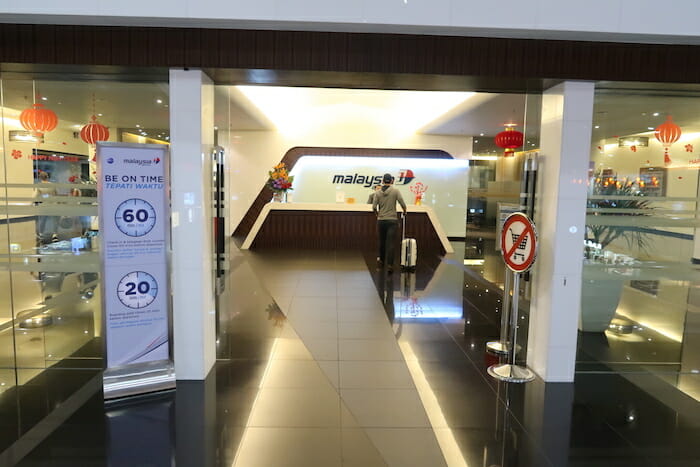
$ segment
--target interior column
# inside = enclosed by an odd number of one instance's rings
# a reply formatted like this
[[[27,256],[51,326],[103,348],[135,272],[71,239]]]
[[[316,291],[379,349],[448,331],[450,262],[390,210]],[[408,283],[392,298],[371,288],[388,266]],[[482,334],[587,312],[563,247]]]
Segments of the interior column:
[[[590,155],[594,84],[587,82],[564,82],[545,91],[542,98],[541,136],[535,218],[539,236],[539,252],[533,275],[533,292],[529,329],[527,363],[546,382],[573,382],[581,299],[583,252],[588,170]]]
[[[214,363],[216,351],[214,296],[212,280],[211,183],[211,161],[210,154],[214,141],[214,89],[212,81],[202,71],[171,69],[170,74],[171,187],[172,217],[172,272],[174,357],[177,380],[204,380]]]

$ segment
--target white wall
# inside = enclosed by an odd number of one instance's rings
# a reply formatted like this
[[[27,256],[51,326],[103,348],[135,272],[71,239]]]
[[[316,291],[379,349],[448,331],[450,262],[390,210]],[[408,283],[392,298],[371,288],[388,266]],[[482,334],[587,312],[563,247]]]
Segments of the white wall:
[[[400,149],[441,149],[456,157],[465,158],[471,154],[471,139],[457,136],[441,136],[413,134],[399,139],[393,139],[387,132],[375,131],[368,132],[358,128],[353,131],[343,131],[342,127],[334,131],[320,125],[302,136],[285,136],[277,131],[219,131],[219,141],[226,150],[230,207],[229,233],[234,230],[263,187],[268,177],[268,171],[279,162],[287,151],[295,147],[348,147]]]
[[[335,0],[255,1],[233,0],[226,2],[218,0],[153,0],[146,2],[123,0],[119,2],[79,0],[60,2],[53,0],[34,0],[30,2],[0,0],[0,21],[20,23],[139,25],[266,29],[354,31],[513,37],[602,40],[619,40],[638,42],[700,43],[696,20],[700,13],[700,2],[693,0],[676,0],[662,4],[653,0],[596,0],[584,2],[576,0],[535,0],[531,1],[505,0],[495,3],[478,0],[369,0],[345,1]]]

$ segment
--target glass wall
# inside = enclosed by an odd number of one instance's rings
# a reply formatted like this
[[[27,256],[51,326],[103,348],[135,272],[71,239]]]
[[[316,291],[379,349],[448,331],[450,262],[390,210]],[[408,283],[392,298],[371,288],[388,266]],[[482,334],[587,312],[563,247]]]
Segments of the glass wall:
[[[466,270],[464,293],[465,300],[469,305],[470,313],[465,322],[465,335],[475,337],[486,332],[492,335],[491,340],[497,340],[501,326],[506,269],[500,250],[500,232],[503,221],[508,214],[520,210],[524,161],[529,157],[535,157],[539,150],[541,93],[537,92],[517,95],[500,95],[494,99],[494,104],[506,101],[507,105],[500,104],[490,111],[488,107],[481,109],[483,115],[493,115],[493,120],[506,124],[515,124],[514,129],[523,133],[522,145],[506,156],[503,148],[496,145],[495,137],[505,127],[492,125],[490,134],[482,133],[473,136],[474,147],[470,170],[468,198],[467,229],[464,264]],[[525,364],[526,358],[531,290],[530,276],[524,273],[520,282],[517,343],[519,351],[516,358],[519,364]],[[533,216],[537,222],[537,212]]]
[[[168,144],[168,86],[166,82],[158,83],[74,80],[67,75],[58,80],[6,73],[0,75],[0,102],[2,141],[0,148],[0,311],[0,404],[11,388],[38,382],[50,386],[53,377],[50,370],[71,370],[60,375],[62,384],[74,377],[79,380],[95,373],[103,368],[100,272],[100,243],[96,178],[99,163],[96,159],[94,142],[100,140]]]
[[[589,170],[586,240],[584,247],[584,278],[577,371],[605,370],[654,372],[699,399],[700,388],[684,387],[684,376],[700,371],[700,334],[697,291],[700,280],[700,272],[696,264],[700,258],[700,244],[698,240],[698,170],[700,166],[700,90],[663,85],[620,85],[602,83],[597,86],[594,110],[593,133]]]

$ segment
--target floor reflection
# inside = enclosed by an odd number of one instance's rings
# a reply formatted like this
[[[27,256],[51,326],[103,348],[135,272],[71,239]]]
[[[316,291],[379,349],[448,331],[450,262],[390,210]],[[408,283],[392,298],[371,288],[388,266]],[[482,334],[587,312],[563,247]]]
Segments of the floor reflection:
[[[420,261],[416,273],[387,273],[376,268],[373,255],[347,252],[281,252],[234,254],[221,304],[216,366],[205,382],[178,382],[177,391],[152,400],[136,400],[105,412],[99,392],[26,457],[20,465],[72,465],[331,466],[487,466],[514,467],[697,465],[700,459],[693,442],[700,434],[700,413],[697,402],[651,375],[579,374],[575,384],[546,384],[539,380],[523,385],[498,383],[485,373],[493,358],[484,352],[485,341],[498,337],[502,294],[497,286],[472,268],[491,269],[487,238],[478,246],[458,245],[456,256]],[[483,254],[484,264],[466,265],[461,257]]]

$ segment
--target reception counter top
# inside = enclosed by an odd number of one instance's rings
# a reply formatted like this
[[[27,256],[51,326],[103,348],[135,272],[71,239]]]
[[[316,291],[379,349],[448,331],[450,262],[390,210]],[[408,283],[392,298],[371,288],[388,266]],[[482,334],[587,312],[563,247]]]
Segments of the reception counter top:
[[[248,249],[269,246],[280,246],[306,248],[321,247],[354,247],[369,246],[376,243],[376,218],[369,204],[326,203],[268,203],[264,207],[244,241],[241,248]],[[419,248],[436,246],[445,253],[452,253],[453,249],[434,211],[428,206],[408,205],[407,236],[418,239]]]

